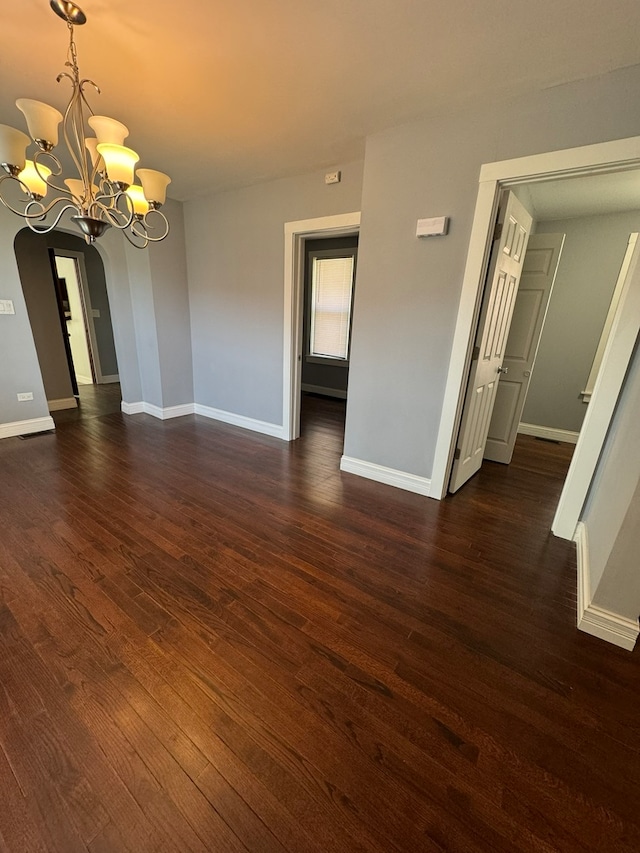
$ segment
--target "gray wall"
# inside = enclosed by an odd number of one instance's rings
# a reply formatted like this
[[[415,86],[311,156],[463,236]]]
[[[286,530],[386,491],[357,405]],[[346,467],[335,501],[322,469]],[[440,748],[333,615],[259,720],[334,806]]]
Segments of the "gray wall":
[[[341,165],[342,183],[328,186],[324,184],[324,171],[281,180],[187,202],[185,212],[193,353],[194,392],[196,403],[274,424],[282,424],[284,233],[285,222],[360,210],[362,162]]]
[[[499,160],[640,134],[640,116],[636,108],[640,79],[640,66],[594,79],[551,88],[524,99],[498,104],[485,104],[463,114],[419,121],[372,136],[367,141],[363,187],[362,212],[345,442],[345,455],[430,478],[481,164]],[[417,218],[446,214],[452,218],[449,236],[421,241],[414,236]]]
[[[162,404],[165,408],[193,402],[193,371],[191,349],[191,334],[187,278],[185,236],[182,204],[168,200],[163,210],[170,221],[171,228],[169,236],[164,242],[150,246],[148,251],[151,279],[153,283],[153,300],[162,391]]]
[[[562,220],[538,222],[535,229],[539,233],[557,232],[566,234],[565,242],[522,418],[525,423],[579,432],[587,407],[581,396],[589,374],[631,232],[640,230],[640,211],[619,213]]]
[[[32,331],[20,280],[14,248],[14,238],[21,225],[20,220],[0,205],[0,298],[13,300],[15,315],[0,315],[0,425],[50,416]],[[18,403],[16,394],[21,392],[31,392],[35,395],[32,401]]]
[[[640,347],[638,343],[632,360],[582,517],[587,530],[591,589],[594,603],[632,619],[637,618],[640,611],[640,574],[638,562],[640,527],[640,454],[639,450],[640,376]]]

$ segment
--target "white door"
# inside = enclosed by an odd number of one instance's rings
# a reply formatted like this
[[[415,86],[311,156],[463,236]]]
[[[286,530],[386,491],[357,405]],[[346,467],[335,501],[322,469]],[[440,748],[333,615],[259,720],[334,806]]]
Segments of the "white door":
[[[454,493],[481,467],[504,355],[505,345],[514,308],[518,286],[532,223],[532,216],[510,191],[503,196],[476,338],[475,345],[449,488]]]
[[[508,464],[511,460],[532,371],[565,237],[565,234],[533,234],[529,240],[505,351],[502,374],[499,382],[484,455],[485,459]]]

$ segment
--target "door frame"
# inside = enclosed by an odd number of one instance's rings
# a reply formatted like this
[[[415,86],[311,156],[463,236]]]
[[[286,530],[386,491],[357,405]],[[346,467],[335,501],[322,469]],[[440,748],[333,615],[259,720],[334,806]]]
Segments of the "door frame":
[[[469,245],[437,439],[432,476],[431,496],[440,499],[445,495],[453,457],[469,367],[492,241],[494,225],[501,191],[515,186],[573,176],[622,171],[640,167],[640,136],[481,165],[478,193]],[[593,469],[587,478],[578,458],[568,477],[563,491],[564,505],[562,524],[558,526],[554,521],[554,533],[565,538],[572,539],[586,494],[584,479],[590,485]],[[588,435],[583,443],[589,445],[590,440]],[[579,484],[576,472],[582,475]]]
[[[284,226],[284,311],[283,334],[283,396],[282,439],[289,441],[294,440],[300,436],[300,412],[303,305],[304,249],[306,240],[334,236],[347,236],[360,233],[360,211],[344,214],[287,222]]]
[[[93,373],[94,384],[103,384],[103,375],[101,369],[96,335],[89,290],[84,254],[78,251],[52,247],[53,257],[60,257],[69,258],[75,261],[80,295],[83,311],[83,318]]]

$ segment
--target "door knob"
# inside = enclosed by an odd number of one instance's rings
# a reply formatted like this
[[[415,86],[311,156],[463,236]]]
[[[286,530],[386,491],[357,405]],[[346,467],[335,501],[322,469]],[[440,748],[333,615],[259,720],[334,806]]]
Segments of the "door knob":
[[[506,375],[508,372],[508,368],[498,367],[497,370],[498,373],[502,373]]]

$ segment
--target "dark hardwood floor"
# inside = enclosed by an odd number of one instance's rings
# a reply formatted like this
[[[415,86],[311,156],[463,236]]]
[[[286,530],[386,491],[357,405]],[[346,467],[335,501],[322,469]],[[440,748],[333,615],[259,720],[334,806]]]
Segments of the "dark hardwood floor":
[[[56,434],[0,441],[0,848],[11,853],[193,851],[268,853],[420,853],[424,851],[640,851],[640,658],[575,630],[575,559],[573,546],[548,532],[572,448],[522,437],[510,467],[490,463],[458,494],[440,503],[340,472],[343,405],[310,397],[304,404],[302,438],[293,445],[193,416],[162,422],[146,415],[125,418],[119,411],[59,419]]]

